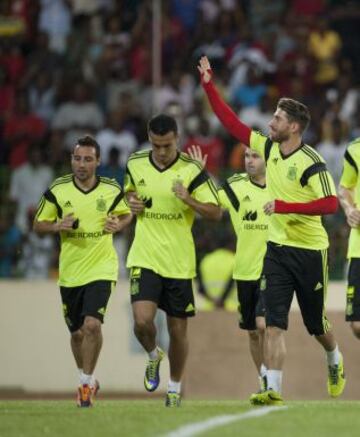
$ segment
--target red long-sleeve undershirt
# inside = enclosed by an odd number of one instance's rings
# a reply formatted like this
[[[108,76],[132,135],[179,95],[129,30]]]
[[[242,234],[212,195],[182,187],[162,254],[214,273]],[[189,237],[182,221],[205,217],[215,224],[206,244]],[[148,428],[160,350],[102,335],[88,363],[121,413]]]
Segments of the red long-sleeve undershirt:
[[[338,200],[336,196],[330,196],[318,199],[309,202],[303,203],[293,203],[287,202],[280,200],[275,199],[275,213],[281,214],[294,213],[309,215],[321,215],[332,214],[336,212],[338,208]]]
[[[237,116],[231,108],[223,101],[218,92],[212,81],[207,82],[206,84],[203,80],[202,83],[203,87],[208,97],[210,103],[215,113],[221,122],[228,131],[232,135],[247,146],[251,145],[250,144],[250,140],[251,130],[248,126],[241,122]]]
[[[246,125],[242,123],[234,112],[221,98],[215,86],[211,80],[206,83],[202,80],[201,82],[214,112],[227,130],[232,135],[248,147],[250,144],[251,129]],[[275,213],[281,214],[294,213],[309,215],[323,215],[335,213],[338,207],[338,201],[336,196],[330,196],[303,203],[292,203],[275,199]]]

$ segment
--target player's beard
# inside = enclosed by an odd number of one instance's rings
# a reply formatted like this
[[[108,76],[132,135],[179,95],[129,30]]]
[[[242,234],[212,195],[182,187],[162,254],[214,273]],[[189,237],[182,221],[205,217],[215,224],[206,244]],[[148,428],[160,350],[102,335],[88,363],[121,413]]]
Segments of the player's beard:
[[[288,132],[285,131],[279,132],[270,131],[270,135],[269,133],[270,139],[274,142],[281,143],[289,140],[289,136]]]

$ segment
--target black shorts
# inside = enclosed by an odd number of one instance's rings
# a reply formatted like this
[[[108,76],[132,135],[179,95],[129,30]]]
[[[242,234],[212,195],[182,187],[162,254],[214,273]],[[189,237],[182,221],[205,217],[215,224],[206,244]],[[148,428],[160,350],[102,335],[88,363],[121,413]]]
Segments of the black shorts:
[[[154,301],[169,317],[187,318],[195,315],[195,305],[191,279],[173,279],[163,277],[151,270],[145,268],[133,267],[130,274],[130,286],[131,302],[142,301]]]
[[[239,311],[239,324],[240,328],[247,330],[256,330],[256,317],[264,317],[265,313],[264,302],[260,288],[260,280],[252,281],[236,280],[239,305],[238,309]]]
[[[347,298],[346,307],[346,321],[360,321],[360,258],[351,258],[350,261],[348,276]]]
[[[109,298],[115,282],[107,280],[100,280],[76,287],[65,287],[61,286],[60,289],[63,307],[63,312],[65,321],[71,333],[80,329],[84,322],[85,316],[91,316],[103,322]]]
[[[295,291],[305,326],[311,335],[321,335],[329,331],[330,325],[324,313],[324,305],[326,297],[328,280],[328,255],[327,250],[312,250],[292,247],[269,242],[267,246],[267,251],[265,256],[261,288],[264,292],[266,326],[274,326],[286,330],[288,326],[288,316],[293,296]]]

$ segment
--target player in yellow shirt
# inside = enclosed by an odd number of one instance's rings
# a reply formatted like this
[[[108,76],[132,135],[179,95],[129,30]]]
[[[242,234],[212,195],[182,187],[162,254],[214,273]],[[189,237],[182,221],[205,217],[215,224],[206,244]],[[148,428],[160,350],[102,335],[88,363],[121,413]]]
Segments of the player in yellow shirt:
[[[169,407],[180,406],[181,380],[188,351],[187,328],[187,318],[195,314],[192,279],[195,275],[195,250],[191,229],[196,212],[209,219],[219,220],[221,216],[216,187],[200,164],[185,154],[178,151],[178,131],[176,121],[167,115],[161,114],[149,120],[148,132],[151,149],[135,153],[128,159],[125,182],[128,202],[132,212],[137,215],[135,236],[128,255],[127,265],[131,270],[131,284],[130,289],[134,320],[134,330],[136,337],[149,355],[144,380],[146,390],[155,391],[159,384],[159,367],[165,353],[155,343],[156,331],[154,319],[158,307],[166,312],[170,343],[169,348],[170,378],[165,404]]]
[[[360,137],[350,143],[345,153],[343,171],[339,188],[339,199],[344,210],[348,223],[351,228],[349,240],[347,256],[350,261],[348,275],[347,299],[346,312],[346,321],[349,321],[352,330],[355,336],[360,339],[360,211],[359,207],[360,203],[360,180],[359,176],[360,158]]]
[[[221,207],[229,211],[231,220],[237,239],[235,262],[232,278],[236,281],[239,306],[239,325],[241,329],[247,330],[249,337],[250,352],[259,376],[260,390],[265,390],[267,385],[264,355],[265,311],[263,298],[260,289],[260,280],[266,248],[269,218],[263,210],[263,205],[270,199],[266,188],[265,163],[258,153],[248,148],[245,153],[245,164],[246,174],[235,174],[226,180],[218,190]],[[194,146],[189,152],[192,157],[198,160],[205,166],[207,158],[203,156],[199,147]]]
[[[110,295],[118,276],[118,260],[113,244],[113,234],[122,230],[130,221],[132,216],[125,202],[123,191],[115,180],[96,176],[96,170],[100,163],[100,146],[90,135],[79,139],[73,150],[71,161],[73,173],[55,180],[41,199],[34,222],[34,230],[40,234],[49,233],[60,234],[61,250],[59,264],[59,281],[65,321],[71,334],[71,347],[80,375],[77,404],[81,407],[90,407],[99,386],[93,375],[102,344],[101,327]]]
[[[328,236],[321,222],[321,215],[334,213],[338,205],[334,183],[321,156],[313,149],[302,142],[302,135],[310,120],[310,115],[307,107],[299,102],[289,98],[280,99],[269,125],[269,137],[251,129],[239,120],[235,113],[221,99],[211,79],[212,74],[208,58],[202,57],[198,67],[204,88],[214,111],[226,128],[239,140],[263,157],[266,163],[266,176],[268,193],[271,200],[264,205],[264,212],[270,216],[268,241],[262,278],[262,287],[264,291],[266,325],[265,346],[265,360],[267,367],[267,377],[268,389],[262,393],[256,394],[251,398],[254,404],[281,405],[282,370],[285,358],[284,332],[288,326],[288,315],[293,297],[295,291],[305,325],[310,335],[314,335],[326,352],[328,367],[328,377],[327,388],[330,396],[337,397],[343,392],[345,381],[342,356],[340,352],[331,327],[325,315],[325,303],[328,279]]]

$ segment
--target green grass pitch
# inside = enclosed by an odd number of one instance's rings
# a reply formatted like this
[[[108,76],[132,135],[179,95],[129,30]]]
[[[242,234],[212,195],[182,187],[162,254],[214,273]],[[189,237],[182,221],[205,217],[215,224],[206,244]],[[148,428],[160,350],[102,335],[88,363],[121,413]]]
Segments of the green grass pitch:
[[[85,409],[78,409],[72,401],[0,401],[0,437],[40,437],[44,436],[55,437],[118,437],[159,436],[164,437],[169,433],[178,430],[186,425],[202,422],[208,419],[226,415],[238,415],[239,419],[233,423],[213,428],[197,435],[205,436],[278,437],[354,437],[360,435],[360,401],[324,401],[288,402],[285,409],[271,412],[265,416],[241,419],[240,414],[263,407],[252,407],[245,401],[198,401],[184,400],[181,408],[169,409],[164,407],[163,401],[157,400],[136,401],[132,400],[103,400],[99,399],[93,408]]]

